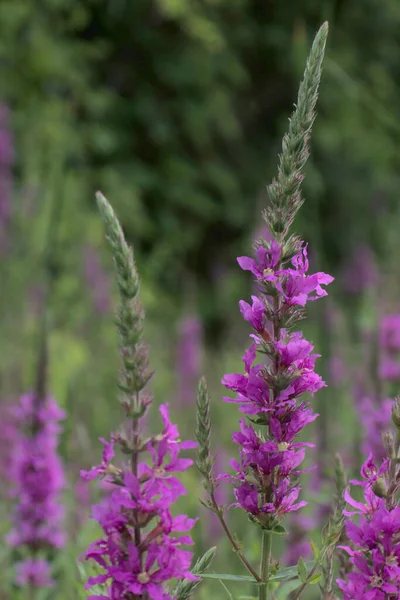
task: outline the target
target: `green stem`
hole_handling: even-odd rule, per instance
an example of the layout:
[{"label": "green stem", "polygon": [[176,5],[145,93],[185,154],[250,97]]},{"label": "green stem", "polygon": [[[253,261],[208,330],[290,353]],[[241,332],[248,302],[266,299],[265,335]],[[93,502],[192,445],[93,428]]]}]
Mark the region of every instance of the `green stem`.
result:
[{"label": "green stem", "polygon": [[271,551],[272,547],[272,533],[263,530],[262,547],[261,561],[260,568],[260,575],[261,579],[264,584],[260,586],[259,591],[259,600],[268,600],[268,585],[270,574]]},{"label": "green stem", "polygon": [[[138,471],[138,432],[139,422],[137,418],[134,418],[132,423],[133,445],[134,446],[131,458],[131,469],[133,474],[137,477]],[[138,549],[141,544],[141,532],[140,527],[136,525],[134,528],[134,534],[135,544]],[[136,404],[140,403],[139,402],[139,395],[140,394],[136,393]]]},{"label": "green stem", "polygon": [[257,582],[261,582],[261,579],[257,573],[250,564],[247,559],[244,555],[229,529],[222,512],[216,500],[214,493],[210,493],[210,498],[213,505],[216,510],[215,514],[216,514],[220,522],[223,529],[235,551],[245,567],[251,574]]}]

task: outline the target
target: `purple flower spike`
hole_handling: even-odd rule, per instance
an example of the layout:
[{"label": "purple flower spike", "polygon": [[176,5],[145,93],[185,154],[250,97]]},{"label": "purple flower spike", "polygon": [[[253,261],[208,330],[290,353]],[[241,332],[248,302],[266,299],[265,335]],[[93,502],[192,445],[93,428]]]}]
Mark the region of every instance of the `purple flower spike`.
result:
[{"label": "purple flower spike", "polygon": [[[157,436],[143,437],[144,420],[152,402],[152,396],[144,390],[153,372],[149,369],[148,348],[143,342],[144,311],[139,302],[139,279],[132,250],[126,243],[121,227],[108,201],[98,191],[96,198],[110,244],[117,273],[116,279],[120,298],[116,321],[120,339],[120,354],[122,365],[120,372],[120,394],[125,416],[124,428],[118,435],[112,436],[110,443],[102,439],[104,446],[101,464],[87,471],[81,471],[85,480],[99,479],[109,485],[109,494],[100,505],[93,506],[91,515],[99,524],[103,531],[102,537],[90,545],[83,557],[96,563],[97,574],[87,580],[86,588],[100,586],[99,593],[88,598],[119,600],[143,599],[172,600],[170,589],[173,580],[185,579],[197,581],[190,571],[192,553],[183,548],[193,543],[188,533],[195,524],[195,519],[190,519],[184,515],[172,516],[172,504],[187,491],[178,476],[193,464],[192,459],[181,457],[181,451],[197,447],[193,441],[181,441],[177,426],[171,422],[167,403],[160,407],[163,429]],[[120,447],[124,460],[120,466],[113,465],[115,447]]]},{"label": "purple flower spike", "polygon": [[38,588],[49,587],[54,587],[55,583],[51,576],[51,571],[50,564],[46,561],[42,559],[29,559],[16,565],[16,585],[23,587],[28,587],[30,586]]},{"label": "purple flower spike", "polygon": [[105,476],[107,473],[109,465],[111,460],[114,456],[114,440],[112,436],[110,444],[104,438],[98,438],[104,445],[104,447],[101,465],[94,467],[87,471],[81,469],[81,476],[83,480],[89,481],[95,479],[100,476]]},{"label": "purple flower spike", "polygon": [[7,537],[8,544],[14,548],[25,547],[31,552],[33,558],[17,565],[16,584],[40,587],[53,585],[50,575],[50,565],[44,560],[37,558],[37,552],[61,548],[65,543],[65,535],[62,527],[64,515],[64,508],[60,501],[60,495],[65,483],[64,475],[61,462],[57,454],[57,444],[61,429],[59,422],[65,415],[52,398],[47,398],[39,403],[33,394],[28,394],[21,397],[19,404],[13,410],[13,421],[19,436],[13,443],[9,476],[11,480],[10,495],[16,502],[12,518],[13,526]]},{"label": "purple flower spike", "polygon": [[[104,477],[105,472],[111,481],[116,476],[114,491],[102,504],[93,506],[92,516],[102,527],[105,537],[91,544],[85,555],[86,559],[95,561],[105,572],[89,579],[85,587],[89,588],[96,584],[109,584],[106,598],[124,600],[129,594],[140,595],[147,594],[149,598],[165,600],[171,597],[166,590],[166,583],[175,578],[196,579],[189,571],[192,554],[181,547],[193,543],[190,536],[175,534],[190,531],[197,520],[181,515],[172,518],[170,507],[186,490],[175,474],[184,471],[192,465],[193,461],[179,456],[181,450],[197,447],[192,441],[180,441],[177,426],[171,423],[167,405],[161,405],[160,412],[164,426],[163,432],[148,442],[146,448],[152,463],[138,462],[137,475],[129,470],[108,467],[114,455],[114,443],[109,444],[101,439],[104,446],[102,465],[81,473],[85,480]],[[141,532],[141,547],[137,545],[137,527]]]},{"label": "purple flower spike", "polygon": [[[286,514],[301,509],[307,503],[298,500],[300,489],[295,483],[301,472],[300,468],[305,456],[305,448],[313,445],[307,442],[297,443],[296,438],[308,424],[312,423],[317,417],[307,402],[300,398],[306,393],[313,394],[326,385],[314,370],[318,354],[313,353],[313,345],[303,337],[301,332],[290,332],[278,323],[282,320],[294,322],[300,317],[299,308],[304,307],[307,302],[327,295],[324,287],[334,279],[325,273],[308,274],[307,246],[299,244],[299,252],[291,259],[291,268],[281,268],[284,261],[284,250],[277,240],[268,243],[261,240],[254,259],[242,256],[237,260],[242,269],[249,270],[256,276],[259,286],[259,296],[252,296],[252,304],[240,301],[240,310],[245,320],[249,322],[255,332],[252,336],[254,342],[243,358],[245,373],[226,374],[222,380],[223,386],[237,394],[235,398],[223,397],[224,401],[237,403],[243,413],[257,419],[258,424],[266,426],[268,432],[261,434],[244,420],[240,420],[240,432],[233,433],[233,441],[239,445],[240,461],[231,463],[236,475],[222,475],[218,478],[233,483],[236,502],[234,506],[242,508],[268,529],[276,526]],[[256,362],[258,352],[267,358],[266,362]]]},{"label": "purple flower spike", "polygon": [[[348,554],[352,570],[345,579],[337,579],[337,585],[343,591],[343,600],[386,600],[400,597],[400,508],[397,503],[391,501],[390,495],[382,494],[382,487],[388,484],[387,478],[389,467],[387,460],[378,469],[371,455],[360,470],[364,480],[352,482],[364,488],[364,502],[356,502],[347,491],[345,495],[346,500],[356,511],[344,511],[344,515],[348,517],[359,515],[358,524],[349,518],[346,522],[346,533],[350,545],[340,547]],[[373,486],[381,481],[379,496],[374,492],[379,490]]]}]

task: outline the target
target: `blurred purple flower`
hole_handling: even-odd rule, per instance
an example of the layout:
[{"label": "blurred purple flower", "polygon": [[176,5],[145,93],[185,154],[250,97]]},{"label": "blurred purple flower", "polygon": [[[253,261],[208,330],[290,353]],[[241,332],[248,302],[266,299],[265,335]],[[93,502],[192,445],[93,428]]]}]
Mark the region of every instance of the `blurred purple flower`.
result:
[{"label": "blurred purple flower", "polygon": [[382,439],[382,434],[390,428],[393,400],[387,398],[380,401],[378,405],[368,396],[362,396],[360,403],[360,409],[359,414],[360,420],[363,426],[364,434],[364,438],[362,444],[362,451],[364,455],[372,454],[376,460],[381,461],[385,455],[385,451]]},{"label": "blurred purple flower", "polygon": [[288,566],[297,564],[300,557],[306,558],[312,555],[312,551],[309,540],[312,531],[319,526],[319,520],[309,516],[303,515],[299,513],[295,513],[290,517],[289,524],[289,533],[286,545],[286,550],[282,558],[282,562]]},{"label": "blurred purple flower", "polygon": [[[205,533],[206,542],[211,545],[215,545],[222,532],[221,529],[219,520],[215,513],[212,512],[207,514],[204,518],[206,524]],[[228,464],[228,458],[226,452],[221,446],[216,449],[214,467],[216,473],[220,473],[225,472]],[[220,481],[216,488],[215,495],[218,506],[225,506],[228,502],[228,493],[223,481]]]},{"label": "blurred purple flower", "polygon": [[331,357],[328,362],[329,379],[329,383],[335,386],[341,386],[346,379],[347,371],[346,365],[343,357],[338,354]]},{"label": "blurred purple flower", "polygon": [[[385,383],[390,382],[400,383],[400,314],[392,314],[383,317],[380,321],[379,327],[378,346],[378,368],[373,369],[372,376],[375,380],[374,390],[368,391],[362,381],[362,377],[358,374],[358,382],[354,389],[354,397],[358,415],[363,426],[363,435],[362,450],[365,455],[372,453],[376,460],[382,460],[385,455],[385,451],[382,441],[382,434],[390,428],[393,401],[385,396]],[[372,335],[368,340],[370,348],[377,344]]]},{"label": "blurred purple flower", "polygon": [[373,252],[367,245],[363,244],[356,247],[344,269],[342,278],[344,290],[349,294],[356,295],[371,288],[377,284],[379,277],[378,270]]},{"label": "blurred purple flower", "polygon": [[84,251],[84,273],[92,299],[95,311],[99,314],[104,314],[109,313],[111,306],[111,297],[110,280],[108,274],[103,268],[100,259],[98,251],[94,248],[90,246],[85,246]]},{"label": "blurred purple flower", "polygon": [[379,375],[383,381],[393,381],[400,380],[400,314],[392,314],[386,316],[381,319],[379,335],[379,339],[381,352],[381,358],[379,368]]},{"label": "blurred purple flower", "polygon": [[[35,553],[60,548],[65,544],[65,537],[62,527],[64,508],[60,501],[60,493],[65,484],[63,469],[57,451],[58,438],[61,431],[59,422],[66,416],[50,396],[38,404],[34,394],[26,394],[20,398],[19,404],[13,408],[13,414],[18,432],[13,444],[10,468],[10,496],[15,499],[15,506],[12,518],[13,526],[7,538],[8,544],[13,547],[27,547],[36,561]],[[19,574],[19,580],[23,580],[35,562],[28,561],[25,572],[22,565]],[[40,574],[47,571],[43,568],[38,574],[40,580]],[[39,566],[44,564],[39,560]]]},{"label": "blurred purple flower", "polygon": [[34,587],[39,588],[48,587],[52,587],[56,584],[51,577],[50,566],[46,560],[42,559],[28,559],[16,564],[16,576],[15,580],[17,585],[23,587]]},{"label": "blurred purple flower", "polygon": [[[12,471],[11,467],[12,461],[14,443],[18,434],[17,425],[12,404],[6,403],[0,405],[0,475],[1,479],[9,484],[12,478]],[[1,489],[0,494],[6,490]]]},{"label": "blurred purple flower", "polygon": [[177,360],[178,390],[178,401],[181,406],[194,406],[197,385],[202,369],[203,330],[201,320],[195,316],[186,316],[181,321],[179,325],[178,355]]}]

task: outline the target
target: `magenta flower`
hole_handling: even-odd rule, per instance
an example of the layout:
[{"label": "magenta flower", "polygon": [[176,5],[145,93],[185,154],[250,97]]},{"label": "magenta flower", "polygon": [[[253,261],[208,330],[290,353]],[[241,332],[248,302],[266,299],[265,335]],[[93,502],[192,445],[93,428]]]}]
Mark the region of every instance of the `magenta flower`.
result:
[{"label": "magenta flower", "polygon": [[239,302],[240,310],[245,320],[249,322],[252,327],[259,333],[263,333],[265,326],[264,324],[265,320],[265,306],[263,302],[256,296],[252,296],[252,307],[246,302],[242,300]]},{"label": "magenta flower", "polygon": [[[164,425],[163,433],[147,442],[146,449],[151,458],[150,464],[139,462],[137,476],[129,470],[109,468],[109,462],[114,455],[113,445],[101,440],[105,446],[101,465],[90,470],[90,477],[85,470],[82,476],[86,479],[106,476],[111,480],[115,477],[118,482],[110,496],[99,505],[93,507],[92,516],[102,527],[105,537],[93,543],[85,554],[85,558],[93,560],[103,569],[103,573],[88,580],[86,587],[89,588],[96,584],[107,584],[108,590],[104,598],[123,600],[131,593],[138,596],[146,594],[153,599],[167,600],[171,597],[166,590],[166,583],[175,578],[196,579],[189,571],[192,554],[181,547],[193,543],[189,535],[175,536],[176,532],[189,532],[197,521],[182,515],[172,517],[169,506],[187,491],[174,473],[185,471],[194,461],[179,456],[181,450],[197,447],[192,441],[180,441],[177,427],[170,422],[167,405],[161,405],[160,411]],[[141,546],[137,547],[135,533],[138,527],[141,532]]]},{"label": "magenta flower", "polygon": [[315,300],[328,294],[321,286],[331,284],[334,278],[327,274],[321,272],[311,275],[307,275],[309,264],[307,256],[307,246],[305,245],[300,253],[293,258],[292,265],[296,268],[283,271],[279,274],[283,276],[278,282],[276,287],[280,291],[284,298],[286,303],[292,306],[298,305],[304,307],[309,300]]},{"label": "magenta flower", "polygon": [[[400,315],[392,314],[383,317],[380,321],[379,330],[378,364],[372,375],[375,380],[375,385],[369,390],[360,384],[355,387],[354,396],[357,409],[363,428],[362,450],[365,455],[372,454],[377,461],[382,460],[386,454],[382,441],[382,434],[390,428],[391,412],[394,401],[387,397],[390,385],[395,389],[394,384],[400,383]],[[369,345],[375,344],[375,339]],[[363,376],[368,379],[369,374]]]},{"label": "magenta flower", "polygon": [[15,506],[12,518],[13,526],[7,537],[8,544],[15,548],[27,547],[33,555],[32,559],[20,564],[17,571],[17,585],[26,580],[32,585],[50,585],[49,571],[51,566],[35,556],[38,551],[48,551],[61,548],[65,542],[65,535],[62,527],[64,515],[64,508],[60,501],[61,490],[65,485],[64,473],[57,451],[58,438],[61,431],[59,422],[65,416],[51,397],[38,403],[34,394],[28,394],[21,397],[20,401],[13,411],[16,425],[18,429],[18,438],[14,441],[10,471],[10,496],[15,499]]},{"label": "magenta flower", "polygon": [[379,339],[381,347],[387,350],[400,352],[400,314],[391,314],[393,315],[388,315],[382,318],[380,325],[380,335]]},{"label": "magenta flower", "polygon": [[17,585],[22,587],[26,586],[39,588],[48,587],[54,587],[55,583],[51,576],[50,565],[46,560],[40,559],[29,559],[16,564],[16,576],[15,580]]},{"label": "magenta flower", "polygon": [[400,379],[400,314],[393,314],[382,318],[380,325],[379,338],[381,354],[379,368],[379,377],[384,381],[398,382]]},{"label": "magenta flower", "polygon": [[[224,397],[224,401],[237,403],[245,414],[257,418],[257,423],[268,427],[266,436],[257,433],[252,425],[240,420],[240,432],[233,433],[233,441],[239,445],[240,463],[235,461],[231,463],[237,475],[221,475],[219,479],[233,483],[236,502],[233,506],[239,506],[258,520],[264,527],[271,528],[280,522],[284,515],[302,508],[306,503],[298,500],[300,489],[295,483],[301,472],[299,468],[304,459],[306,447],[313,444],[296,442],[297,435],[317,417],[306,402],[296,400],[305,393],[313,394],[326,384],[314,370],[315,362],[319,355],[313,353],[313,345],[302,337],[301,332],[291,332],[285,327],[277,327],[277,322],[289,322],[297,317],[298,306],[303,307],[308,300],[314,300],[327,295],[322,286],[330,283],[334,279],[324,273],[307,275],[309,267],[306,246],[302,246],[291,261],[292,268],[282,269],[281,263],[284,259],[282,248],[275,239],[272,243],[262,242],[257,250],[255,259],[240,257],[238,261],[243,270],[250,270],[256,277],[260,285],[260,297],[252,295],[252,306],[241,300],[240,311],[256,332],[251,336],[254,342],[243,357],[245,374],[226,374],[222,380],[224,386],[238,395],[234,398]],[[267,357],[267,363],[255,363],[258,353]]]},{"label": "magenta flower", "polygon": [[[101,586],[100,593],[88,597],[115,600],[127,600],[137,598],[172,600],[169,587],[174,579],[198,580],[189,571],[192,554],[182,546],[193,543],[188,533],[196,521],[183,515],[171,516],[172,503],[187,491],[176,475],[184,471],[194,463],[191,459],[181,457],[180,451],[196,447],[194,442],[180,440],[178,427],[170,421],[167,403],[159,407],[164,429],[156,436],[144,437],[143,424],[152,401],[152,395],[144,390],[152,374],[148,361],[148,348],[142,341],[144,313],[138,298],[139,279],[132,251],[126,242],[120,225],[111,207],[100,191],[96,198],[103,219],[117,272],[116,280],[120,298],[116,321],[120,339],[120,355],[122,363],[119,385],[126,427],[108,443],[103,440],[104,448],[101,464],[81,473],[84,479],[100,478],[110,486],[110,493],[101,504],[93,507],[92,516],[99,524],[103,531],[102,537],[91,544],[85,553],[84,559],[96,562],[98,574],[89,578],[86,587]],[[113,465],[115,444],[119,446],[125,460],[120,466]]]},{"label": "magenta flower", "polygon": [[266,281],[276,281],[276,276],[274,271],[279,262],[281,254],[281,249],[276,240],[272,240],[269,246],[259,246],[255,254],[255,259],[244,256],[238,258],[237,260],[240,266],[243,270],[247,270],[251,272],[259,279]]},{"label": "magenta flower", "polygon": [[100,476],[105,476],[107,473],[109,465],[111,461],[114,456],[114,449],[115,439],[113,436],[109,442],[102,438],[98,438],[103,444],[104,446],[101,465],[94,467],[88,471],[84,470],[81,470],[81,476],[85,481],[89,481],[95,479]]},{"label": "magenta flower", "polygon": [[348,574],[347,579],[338,579],[337,583],[344,595],[344,600],[385,600],[392,597],[398,599],[400,592],[400,509],[397,505],[387,506],[384,498],[376,495],[374,489],[374,484],[380,479],[384,482],[389,466],[387,460],[378,469],[371,455],[361,469],[363,480],[352,482],[364,488],[364,503],[355,501],[347,492],[345,498],[355,511],[343,511],[346,516],[360,515],[358,524],[351,520],[346,520],[346,533],[351,545],[341,547],[348,553],[353,570]]}]

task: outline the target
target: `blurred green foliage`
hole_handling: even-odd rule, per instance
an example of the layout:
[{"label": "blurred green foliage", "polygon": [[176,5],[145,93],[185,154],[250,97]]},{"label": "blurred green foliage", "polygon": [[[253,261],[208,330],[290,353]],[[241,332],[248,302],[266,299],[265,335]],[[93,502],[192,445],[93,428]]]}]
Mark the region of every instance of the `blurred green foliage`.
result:
[{"label": "blurred green foliage", "polygon": [[[194,278],[199,289],[201,311],[216,334],[222,325],[225,301],[232,307],[232,300],[220,292],[218,281],[248,243],[258,211],[265,201],[264,187],[274,173],[277,153],[312,36],[323,19],[330,19],[330,39],[306,188],[307,203],[297,224],[331,269],[336,269],[354,244],[367,238],[381,250],[384,220],[370,217],[382,215],[383,206],[389,215],[396,203],[398,186],[399,74],[396,57],[399,42],[400,6],[396,0],[333,1],[274,2],[270,0],[114,0],[62,1],[3,0],[0,6],[0,59],[3,65],[2,98],[11,105],[18,138],[17,178],[25,185],[40,182],[59,156],[71,185],[66,189],[64,175],[60,187],[71,207],[69,225],[80,239],[94,212],[93,192],[98,186],[114,201],[126,230],[143,259],[146,273],[156,286],[180,304]],[[37,163],[42,147],[46,155],[40,168]]]}]

